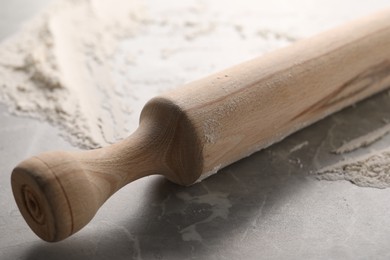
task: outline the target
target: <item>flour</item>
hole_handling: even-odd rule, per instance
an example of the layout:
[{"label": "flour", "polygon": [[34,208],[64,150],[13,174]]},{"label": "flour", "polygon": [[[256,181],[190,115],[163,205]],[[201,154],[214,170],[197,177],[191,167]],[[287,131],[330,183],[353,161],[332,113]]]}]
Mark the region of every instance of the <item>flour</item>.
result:
[{"label": "flour", "polygon": [[320,180],[327,180],[331,181],[342,180],[346,180],[357,185],[362,187],[385,188],[390,188],[390,150],[383,150],[385,151],[376,152],[363,157],[339,163],[322,169],[316,172],[316,177]]},{"label": "flour", "polygon": [[[71,142],[79,146],[96,147],[114,141],[125,133],[123,118],[123,114],[130,109],[112,94],[113,80],[109,73],[110,59],[113,54],[119,39],[130,36],[135,32],[137,25],[137,17],[143,12],[136,1],[81,0],[83,1],[61,1],[52,5],[27,25],[25,29],[13,37],[2,43],[0,50],[0,80],[2,99],[9,104],[15,114],[37,117],[50,122],[62,128]],[[104,106],[105,102],[109,102],[110,112]],[[113,129],[114,125],[123,127]]]},{"label": "flour", "polygon": [[[371,153],[362,157],[343,161],[331,166],[323,168],[315,173],[316,177],[320,180],[328,180],[330,181],[345,180],[362,187],[385,188],[390,188],[390,150],[384,150]],[[378,129],[362,136],[351,140],[333,151],[335,154],[344,154],[369,145],[382,138],[390,132],[390,124],[386,124]]]},{"label": "flour", "polygon": [[307,141],[305,141],[303,142],[299,144],[298,144],[292,148],[291,148],[289,152],[292,153],[293,153],[300,150],[304,147],[310,144],[309,143],[308,141]]},{"label": "flour", "polygon": [[355,139],[349,141],[333,151],[333,153],[338,154],[342,154],[354,151],[355,150],[364,147],[366,147],[379,140],[389,133],[390,133],[390,124],[388,124],[378,129],[364,135]]},{"label": "flour", "polygon": [[183,241],[196,241],[201,242],[204,240],[197,230],[197,227],[203,224],[209,223],[219,218],[223,219],[227,219],[229,215],[230,209],[232,205],[228,198],[229,194],[220,192],[215,192],[197,196],[191,196],[189,193],[181,192],[176,194],[177,197],[188,204],[199,204],[210,205],[211,209],[207,217],[197,222],[183,228],[180,231]]}]

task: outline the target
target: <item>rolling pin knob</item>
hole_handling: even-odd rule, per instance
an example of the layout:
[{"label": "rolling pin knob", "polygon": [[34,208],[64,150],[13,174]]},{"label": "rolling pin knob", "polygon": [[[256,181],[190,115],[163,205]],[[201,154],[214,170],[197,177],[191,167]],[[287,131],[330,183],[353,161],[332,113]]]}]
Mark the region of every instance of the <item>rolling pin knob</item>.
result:
[{"label": "rolling pin knob", "polygon": [[20,163],[14,170],[11,177],[12,187],[19,209],[21,213],[32,230],[40,237],[44,240],[51,242],[59,241],[75,233],[90,221],[100,206],[101,199],[98,187],[94,186],[87,173],[83,170],[82,166],[78,161],[74,159],[70,153],[62,152],[53,152],[39,155],[26,160]]}]

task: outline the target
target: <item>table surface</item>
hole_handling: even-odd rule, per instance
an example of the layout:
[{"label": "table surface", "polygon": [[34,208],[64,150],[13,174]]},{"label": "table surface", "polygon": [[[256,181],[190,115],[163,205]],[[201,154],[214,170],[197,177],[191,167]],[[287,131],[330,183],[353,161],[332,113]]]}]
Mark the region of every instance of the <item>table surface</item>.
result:
[{"label": "table surface", "polygon": [[[151,176],[137,181],[125,187],[112,197],[99,211],[95,218],[80,232],[61,242],[53,244],[43,242],[32,233],[20,214],[14,201],[10,185],[10,173],[17,163],[27,157],[43,151],[57,149],[75,149],[58,135],[58,130],[46,123],[30,119],[11,116],[4,105],[0,105],[0,259],[205,259],[390,259],[390,202],[390,190],[358,187],[346,181],[329,182],[316,180],[309,172],[342,160],[346,156],[329,153],[345,141],[362,135],[380,127],[384,120],[390,120],[390,97],[388,92],[383,92],[352,107],[346,109],[315,124],[287,138],[281,142],[223,169],[217,174],[192,187],[182,187],[171,183],[159,176]],[[6,1],[5,9],[0,10],[0,39],[4,38],[17,30],[21,22],[29,18],[48,2],[42,0],[30,5],[20,1]],[[387,136],[370,146],[347,155],[351,157],[390,145],[390,137]],[[305,142],[309,144],[299,149],[293,149]]]}]

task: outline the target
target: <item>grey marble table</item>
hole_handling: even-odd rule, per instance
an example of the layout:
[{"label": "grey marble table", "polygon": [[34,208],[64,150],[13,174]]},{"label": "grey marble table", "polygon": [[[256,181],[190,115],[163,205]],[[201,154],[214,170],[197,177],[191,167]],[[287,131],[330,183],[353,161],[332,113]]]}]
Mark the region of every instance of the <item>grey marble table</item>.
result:
[{"label": "grey marble table", "polygon": [[[13,199],[10,184],[10,174],[14,166],[22,159],[42,151],[57,149],[75,149],[59,137],[56,129],[47,124],[30,119],[9,116],[5,106],[0,107],[0,259],[230,259],[390,259],[390,190],[358,187],[346,181],[329,182],[316,180],[309,172],[342,160],[343,156],[330,153],[332,149],[341,145],[343,141],[360,136],[381,126],[384,120],[390,120],[390,98],[388,92],[384,92],[319,122],[289,137],[281,142],[223,169],[217,174],[200,183],[190,187],[180,187],[158,176],[153,176],[139,180],[123,188],[106,203],[87,227],[69,239],[53,244],[43,242],[31,232],[21,216]],[[19,1],[1,1],[0,37],[4,38],[18,28],[20,22],[38,10],[46,1],[35,1],[32,5]],[[355,156],[386,147],[390,144],[390,137],[388,136],[369,147],[357,151],[347,156]],[[306,142],[308,144],[299,149],[299,145]]]}]

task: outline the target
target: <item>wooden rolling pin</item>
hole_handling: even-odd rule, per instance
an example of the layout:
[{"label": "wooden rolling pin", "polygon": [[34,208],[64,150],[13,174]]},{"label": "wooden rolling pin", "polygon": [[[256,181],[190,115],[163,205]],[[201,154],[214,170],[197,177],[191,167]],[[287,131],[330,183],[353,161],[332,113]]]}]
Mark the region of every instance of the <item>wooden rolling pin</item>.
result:
[{"label": "wooden rolling pin", "polygon": [[390,86],[390,10],[386,10],[276,51],[194,82],[149,101],[142,110],[139,128],[128,138],[114,145],[100,149],[80,152],[47,152],[21,162],[12,173],[12,188],[18,207],[30,227],[38,236],[47,241],[59,241],[75,233],[88,223],[106,200],[123,186],[139,178],[154,174],[161,174],[173,182],[183,185],[189,185],[215,172],[219,169],[270,145],[292,133],[339,110]]}]

